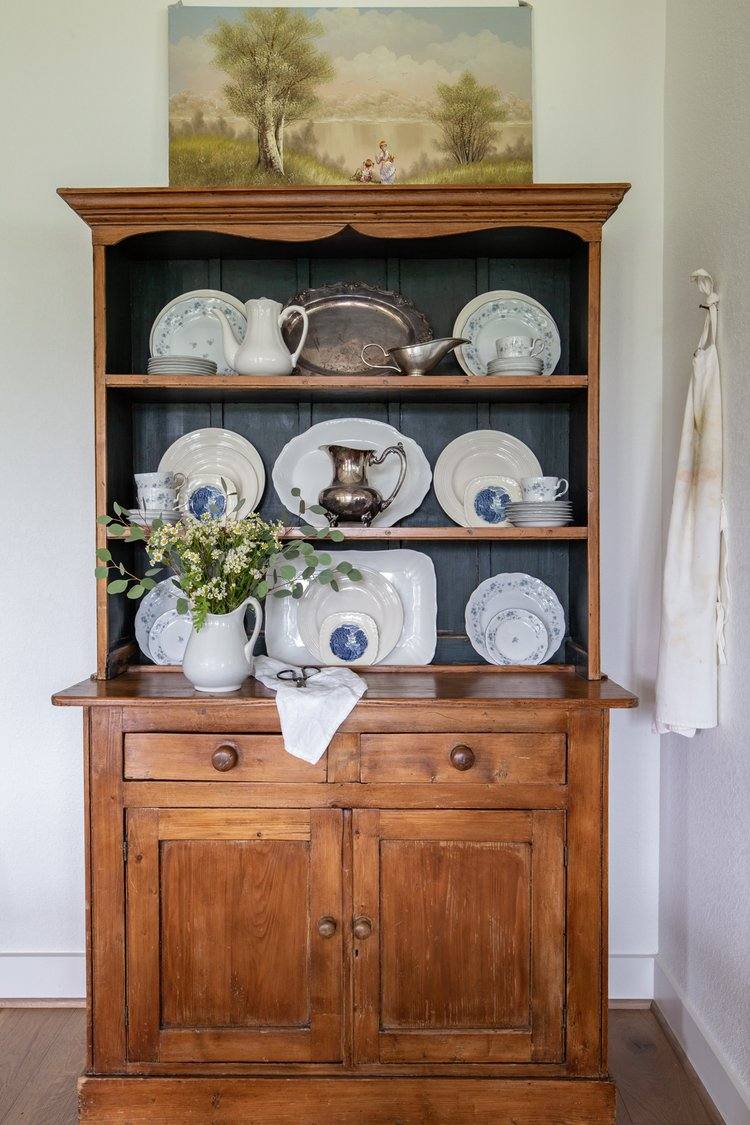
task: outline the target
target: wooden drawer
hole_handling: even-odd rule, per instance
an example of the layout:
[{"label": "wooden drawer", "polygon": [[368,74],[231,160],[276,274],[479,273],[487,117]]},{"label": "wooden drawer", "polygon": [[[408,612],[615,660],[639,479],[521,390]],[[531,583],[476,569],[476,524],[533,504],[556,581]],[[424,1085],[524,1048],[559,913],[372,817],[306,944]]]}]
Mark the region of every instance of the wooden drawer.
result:
[{"label": "wooden drawer", "polygon": [[566,737],[560,733],[510,733],[490,734],[468,733],[403,734],[363,735],[361,739],[361,782],[432,782],[530,784],[564,784],[566,779]]},{"label": "wooden drawer", "polygon": [[125,735],[124,776],[129,780],[229,781],[248,782],[322,782],[326,780],[326,757],[313,766],[286,753],[281,735],[203,734],[184,733],[180,734],[130,733]]}]

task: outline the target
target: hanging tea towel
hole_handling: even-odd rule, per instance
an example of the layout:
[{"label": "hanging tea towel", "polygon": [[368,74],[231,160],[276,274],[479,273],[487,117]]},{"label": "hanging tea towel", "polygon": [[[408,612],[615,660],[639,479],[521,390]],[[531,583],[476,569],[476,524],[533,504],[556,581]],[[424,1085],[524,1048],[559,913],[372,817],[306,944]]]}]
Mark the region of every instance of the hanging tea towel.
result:
[{"label": "hanging tea towel", "polygon": [[313,764],[317,762],[326,750],[333,736],[367,689],[365,681],[350,669],[342,666],[326,668],[307,679],[304,687],[297,687],[294,682],[278,680],[277,673],[291,666],[266,656],[255,657],[254,677],[276,693],[276,702],[285,748],[290,754]]},{"label": "hanging tea towel", "polygon": [[701,292],[707,312],[703,332],[693,359],[693,373],[687,397],[669,528],[664,573],[661,630],[656,696],[655,729],[660,733],[675,732],[692,738],[696,730],[716,727],[718,719],[718,663],[725,663],[724,622],[727,599],[725,517],[722,495],[722,411],[719,360],[716,346],[717,298],[711,276],[701,269],[691,275]]}]

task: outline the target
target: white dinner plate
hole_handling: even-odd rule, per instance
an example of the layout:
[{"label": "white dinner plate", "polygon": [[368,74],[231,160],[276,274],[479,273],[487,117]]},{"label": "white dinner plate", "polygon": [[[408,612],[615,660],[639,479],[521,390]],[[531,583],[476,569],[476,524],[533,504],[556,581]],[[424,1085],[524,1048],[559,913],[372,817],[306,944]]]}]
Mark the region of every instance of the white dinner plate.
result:
[{"label": "white dinner plate", "polygon": [[327,662],[327,656],[319,647],[320,632],[324,621],[332,614],[349,611],[370,616],[376,624],[378,632],[377,661],[382,661],[389,655],[400,638],[404,622],[404,612],[400,598],[393,584],[380,573],[365,566],[361,567],[362,581],[354,582],[345,577],[337,577],[338,591],[333,590],[331,586],[312,582],[298,603],[298,627],[303,643],[320,661]]},{"label": "white dinner plate", "polygon": [[198,290],[181,294],[169,302],[158,314],[153,324],[150,335],[150,353],[152,357],[173,355],[182,356],[194,356],[215,362],[219,374],[235,374],[225,357],[220,323],[210,312],[214,309],[220,309],[225,315],[238,342],[244,338],[247,322],[244,304],[232,295],[220,291],[208,290]]},{"label": "white dinner plate", "polygon": [[451,520],[460,526],[467,526],[463,502],[467,486],[475,477],[490,476],[502,476],[518,481],[523,477],[542,475],[541,465],[530,448],[512,435],[493,430],[478,430],[463,434],[448,444],[440,454],[434,470],[434,488],[439,503]]},{"label": "white dinner plate", "polygon": [[498,290],[484,293],[467,303],[457,316],[452,332],[452,336],[466,338],[469,343],[458,346],[454,352],[461,368],[469,375],[487,375],[487,364],[497,360],[496,341],[505,335],[529,335],[543,340],[543,374],[551,375],[559,361],[561,353],[560,335],[554,320],[546,308],[530,296],[513,291]]},{"label": "white dinner plate", "polygon": [[149,630],[149,650],[153,661],[160,665],[178,665],[182,663],[186,647],[193,628],[190,613],[181,614],[174,608],[160,615]]},{"label": "white dinner plate", "polygon": [[[245,515],[256,508],[262,496],[265,485],[265,472],[260,454],[248,440],[233,431],[219,428],[204,428],[184,435],[172,444],[163,455],[159,464],[159,472],[173,471],[182,473],[186,479],[179,492],[180,509],[184,517],[191,516],[190,497],[198,487],[222,488],[220,482],[222,477],[230,483],[246,502],[240,515]],[[230,496],[228,510],[232,512],[234,501]]]},{"label": "white dinner plate", "polygon": [[[398,643],[381,663],[385,665],[428,665],[434,656],[437,639],[436,625],[437,605],[435,570],[431,559],[424,553],[408,549],[371,551],[344,551],[330,552],[333,566],[342,561],[347,561],[362,570],[376,571],[388,580],[397,592],[403,609],[403,625]],[[292,665],[316,664],[318,660],[302,641],[298,626],[298,600],[289,597],[278,599],[270,595],[265,604],[265,644],[269,656]],[[336,608],[336,602],[333,598],[331,604]],[[304,563],[295,563],[300,568]]]},{"label": "white dinner plate", "polygon": [[557,596],[552,589],[536,577],[523,573],[501,573],[485,580],[473,591],[466,605],[465,622],[467,635],[473,647],[486,660],[493,662],[486,645],[485,635],[492,618],[503,609],[524,609],[541,618],[547,630],[549,641],[546,652],[541,662],[548,660],[557,652],[565,636],[565,621],[563,608]]},{"label": "white dinner plate", "polygon": [[[273,483],[280,500],[296,516],[299,510],[299,498],[292,495],[292,488],[299,488],[306,505],[317,504],[321,490],[331,484],[334,475],[331,457],[320,447],[332,444],[344,445],[358,449],[372,449],[379,453],[385,448],[402,443],[406,455],[407,469],[403,485],[391,505],[371,521],[373,527],[390,527],[416,510],[428,492],[432,478],[429,462],[418,444],[388,424],[377,420],[362,418],[324,420],[287,442],[279,455],[272,470]],[[390,495],[397,482],[400,470],[400,458],[391,454],[382,464],[367,468],[367,479],[385,498]],[[326,516],[307,513],[305,517],[314,527],[326,526]]]}]

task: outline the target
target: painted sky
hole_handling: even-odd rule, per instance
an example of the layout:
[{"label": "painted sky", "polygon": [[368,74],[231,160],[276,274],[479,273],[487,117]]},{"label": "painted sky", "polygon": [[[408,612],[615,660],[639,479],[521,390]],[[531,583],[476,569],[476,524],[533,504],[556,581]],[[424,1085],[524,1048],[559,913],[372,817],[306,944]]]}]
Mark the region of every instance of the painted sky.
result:
[{"label": "painted sky", "polygon": [[[333,60],[337,77],[319,91],[324,103],[344,109],[369,89],[400,91],[417,100],[431,101],[437,82],[453,82],[468,67],[480,82],[495,85],[503,92],[531,102],[531,10],[527,8],[492,7],[330,8],[306,8],[302,9],[323,24],[325,34],[316,42]],[[220,98],[226,75],[212,65],[212,50],[204,38],[218,20],[239,21],[244,8],[174,6],[170,7],[170,96],[189,92],[203,97]]]}]

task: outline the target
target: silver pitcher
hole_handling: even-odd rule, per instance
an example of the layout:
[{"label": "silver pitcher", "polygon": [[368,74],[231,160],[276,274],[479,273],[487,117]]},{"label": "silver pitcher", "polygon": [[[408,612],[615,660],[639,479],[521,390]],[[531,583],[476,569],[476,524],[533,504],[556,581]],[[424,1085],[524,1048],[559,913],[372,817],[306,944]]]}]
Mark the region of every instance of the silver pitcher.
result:
[{"label": "silver pitcher", "polygon": [[[402,487],[407,469],[407,458],[401,442],[396,445],[388,447],[379,454],[373,449],[359,449],[338,445],[320,446],[321,450],[328,453],[332,460],[334,472],[332,483],[319,493],[319,503],[326,511],[331,525],[336,526],[339,522],[360,523],[368,527],[377,515],[388,508]],[[398,481],[390,496],[384,499],[379,491],[367,481],[368,467],[382,464],[391,453],[399,457],[401,465]]]}]

